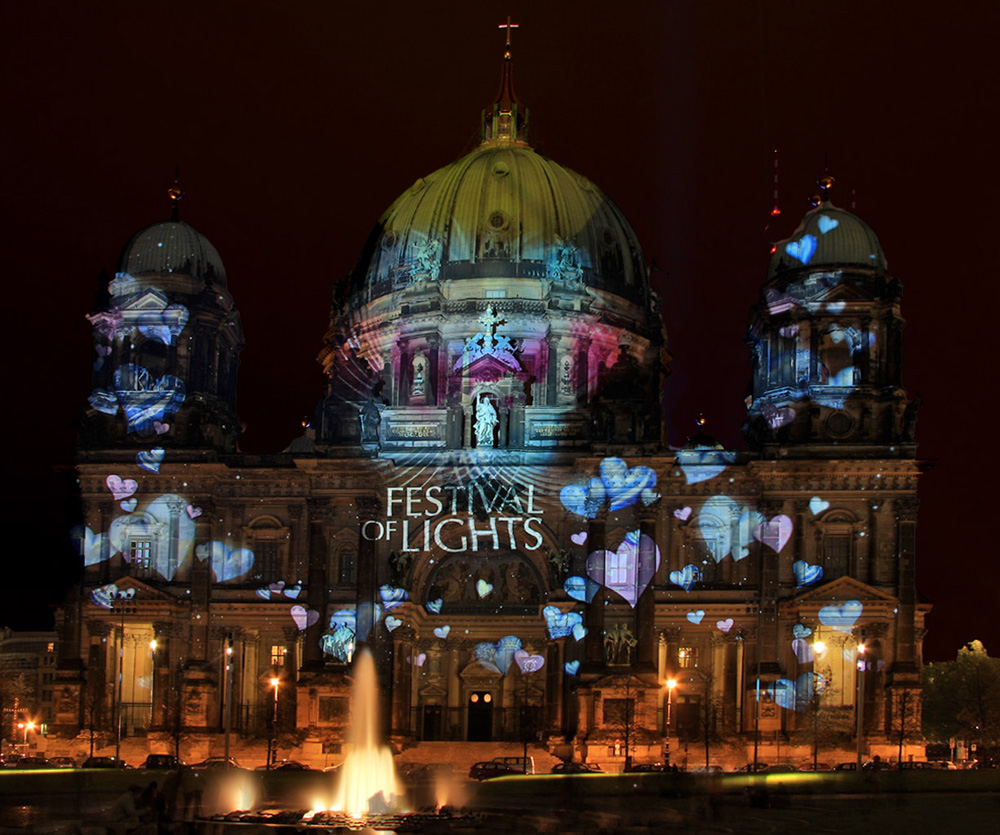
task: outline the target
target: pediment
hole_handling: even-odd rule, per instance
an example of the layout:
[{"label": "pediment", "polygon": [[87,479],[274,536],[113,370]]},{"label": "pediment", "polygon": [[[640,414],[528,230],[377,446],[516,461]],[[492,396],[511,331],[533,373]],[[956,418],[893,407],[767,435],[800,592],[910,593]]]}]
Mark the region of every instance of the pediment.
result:
[{"label": "pediment", "polygon": [[172,597],[161,589],[146,583],[132,576],[126,575],[113,582],[119,593],[133,590],[134,594],[128,602],[138,605],[152,600],[163,601],[173,601]]},{"label": "pediment", "polygon": [[[485,354],[472,361],[463,369],[456,369],[456,372],[475,380],[488,381],[495,381],[507,376],[514,376],[521,372],[520,365],[512,354],[507,354],[508,362],[503,362],[492,354]],[[516,367],[509,362],[518,363]]]},{"label": "pediment", "polygon": [[864,603],[878,603],[898,605],[898,598],[864,583],[852,577],[841,577],[822,584],[809,588],[795,597],[783,603],[783,606],[800,606],[812,604],[823,605],[851,600],[858,600]]},{"label": "pediment", "polygon": [[119,307],[124,311],[135,311],[139,312],[148,311],[158,312],[163,310],[169,305],[169,300],[165,293],[155,288],[148,288],[130,299]]}]

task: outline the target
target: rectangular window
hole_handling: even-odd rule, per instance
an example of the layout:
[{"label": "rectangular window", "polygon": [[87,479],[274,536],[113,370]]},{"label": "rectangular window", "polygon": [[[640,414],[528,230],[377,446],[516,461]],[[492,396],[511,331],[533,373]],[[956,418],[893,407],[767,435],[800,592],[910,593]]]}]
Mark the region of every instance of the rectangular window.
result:
[{"label": "rectangular window", "polygon": [[49,653],[53,653],[55,648],[55,646],[54,642],[49,642],[47,645],[47,650],[45,650]]},{"label": "rectangular window", "polygon": [[349,699],[346,697],[319,697],[319,721],[332,724],[347,724],[349,717]]},{"label": "rectangular window", "polygon": [[824,554],[824,565],[825,579],[831,579],[847,575],[849,571],[849,565],[851,538],[847,535],[826,535],[823,540]]},{"label": "rectangular window", "polygon": [[687,669],[698,667],[698,651],[697,647],[689,646],[680,646],[678,649],[678,667]]},{"label": "rectangular window", "polygon": [[271,650],[271,659],[270,664],[274,667],[280,667],[284,666],[287,653],[287,647],[282,645],[272,645]]},{"label": "rectangular window", "polygon": [[605,699],[603,708],[604,724],[612,726],[624,726],[630,723],[634,720],[634,702],[630,699]]},{"label": "rectangular window", "polygon": [[256,540],[254,550],[255,560],[258,567],[257,572],[260,581],[270,583],[279,579],[278,562],[278,542],[274,540]]},{"label": "rectangular window", "polygon": [[338,576],[340,585],[354,585],[356,582],[356,558],[354,553],[350,552],[345,552],[340,554],[339,563],[339,571]]},{"label": "rectangular window", "polygon": [[132,539],[129,544],[129,560],[131,567],[131,575],[139,577],[147,577],[150,575],[152,559],[152,541],[149,539]]},{"label": "rectangular window", "polygon": [[487,289],[485,292],[485,298],[506,298],[506,289]]}]

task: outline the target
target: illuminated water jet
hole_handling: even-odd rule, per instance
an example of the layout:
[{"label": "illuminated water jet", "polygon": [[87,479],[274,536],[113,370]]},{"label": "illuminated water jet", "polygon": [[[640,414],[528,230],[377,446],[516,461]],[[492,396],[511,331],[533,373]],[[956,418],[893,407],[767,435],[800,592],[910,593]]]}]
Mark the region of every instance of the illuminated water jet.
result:
[{"label": "illuminated water jet", "polygon": [[331,808],[357,818],[399,811],[398,802],[402,796],[397,780],[391,750],[386,746],[380,744],[378,718],[378,695],[374,660],[369,652],[363,650],[354,661],[354,681],[351,698],[352,717],[348,753],[341,768]]}]

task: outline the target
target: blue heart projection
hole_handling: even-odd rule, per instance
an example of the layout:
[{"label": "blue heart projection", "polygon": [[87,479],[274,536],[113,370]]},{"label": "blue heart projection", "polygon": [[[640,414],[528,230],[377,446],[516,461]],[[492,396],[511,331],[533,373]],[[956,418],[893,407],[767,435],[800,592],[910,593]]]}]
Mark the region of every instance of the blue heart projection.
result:
[{"label": "blue heart projection", "polygon": [[509,635],[502,638],[497,643],[479,642],[473,648],[473,656],[480,664],[488,669],[505,675],[510,667],[516,660],[516,654],[523,651],[521,641],[517,636]]},{"label": "blue heart projection", "polygon": [[703,619],[705,615],[705,610],[698,610],[696,611],[687,612],[686,617],[688,621],[696,625],[700,624]]},{"label": "blue heart projection", "polygon": [[380,596],[385,609],[389,610],[399,605],[408,599],[408,594],[404,589],[391,586],[392,585],[382,585],[379,590]]},{"label": "blue heart projection", "polygon": [[550,638],[557,639],[572,635],[576,626],[582,626],[583,620],[581,614],[574,612],[562,612],[557,606],[546,606],[543,610],[543,616],[546,622]]},{"label": "blue heart projection", "polygon": [[731,553],[736,562],[749,554],[748,546],[757,536],[757,529],[766,524],[762,514],[745,506],[739,505],[728,496],[718,495],[708,498],[703,505],[698,517],[699,528],[705,541],[713,543],[712,556],[716,562],[721,562],[727,554]]},{"label": "blue heart projection", "polygon": [[793,628],[793,635],[797,638],[804,638],[810,636],[812,633],[812,629],[800,623],[795,625]]},{"label": "blue heart projection", "polygon": [[161,465],[165,457],[165,450],[162,448],[154,448],[150,450],[144,450],[137,453],[136,458],[136,462],[139,467],[153,473],[158,473]]},{"label": "blue heart projection", "polygon": [[821,234],[826,234],[839,226],[839,221],[826,215],[820,215],[818,222],[818,226]]},{"label": "blue heart projection", "polygon": [[619,458],[605,458],[600,465],[600,478],[591,478],[585,486],[571,485],[563,488],[560,494],[563,507],[586,518],[595,518],[606,501],[611,511],[617,511],[641,501],[648,506],[660,497],[654,490],[657,482],[657,475],[651,467],[642,465],[630,468],[624,460]]},{"label": "blue heart projection", "polygon": [[565,662],[564,665],[564,669],[567,674],[573,676],[577,675],[580,665],[580,660],[573,660],[575,661]]},{"label": "blue heart projection", "polygon": [[426,604],[427,611],[433,614],[440,614],[443,603],[442,597],[431,601],[429,601]]},{"label": "blue heart projection", "polygon": [[152,376],[146,368],[137,365],[127,364],[118,368],[114,373],[115,395],[126,416],[128,432],[152,431],[154,421],[161,421],[175,413],[184,403],[186,392],[184,381],[174,375]]},{"label": "blue heart projection", "polygon": [[812,701],[815,694],[822,693],[826,685],[826,678],[820,674],[812,672],[807,672],[799,675],[795,681],[783,678],[768,684],[765,690],[766,694],[779,706],[785,709],[801,712],[807,709]]},{"label": "blue heart projection", "polygon": [[817,241],[815,237],[807,234],[797,241],[792,241],[786,244],[785,249],[788,254],[799,261],[803,264],[808,264],[816,251]]},{"label": "blue heart projection", "polygon": [[861,615],[863,608],[862,602],[855,600],[849,600],[840,605],[832,604],[824,607],[819,610],[818,616],[821,623],[838,631],[850,633],[855,623]]},{"label": "blue heart projection", "polygon": [[695,564],[690,564],[678,571],[671,571],[669,576],[670,582],[683,588],[686,592],[690,592],[693,587],[702,579],[702,571]]},{"label": "blue heart projection", "polygon": [[736,460],[736,452],[704,447],[698,447],[694,449],[682,449],[677,451],[677,460],[684,474],[687,484],[693,484],[709,480],[723,473],[729,465]]},{"label": "blue heart projection", "polygon": [[172,304],[160,311],[147,311],[140,313],[137,318],[138,328],[141,333],[151,339],[159,341],[168,346],[173,344],[186,325],[189,319],[189,310],[182,304]]},{"label": "blue heart projection", "polygon": [[254,554],[251,549],[239,547],[233,548],[229,544],[218,541],[213,541],[204,545],[198,545],[194,552],[200,561],[210,560],[210,565],[217,582],[226,582],[241,577],[250,571],[254,563]]},{"label": "blue heart projection", "polygon": [[[149,566],[167,580],[171,580],[190,555],[196,533],[196,524],[185,514],[174,514],[173,508],[185,503],[183,497],[176,494],[165,494],[156,498],[140,513],[115,518],[109,527],[108,536],[112,553],[124,553],[126,560],[130,560],[129,543],[135,540],[146,540],[152,543],[149,558]],[[174,547],[168,547],[165,537],[173,519],[174,532]]]},{"label": "blue heart projection", "polygon": [[617,593],[634,607],[639,598],[653,578],[660,564],[660,552],[654,541],[647,535],[635,531],[630,533],[616,551],[605,550],[592,552],[588,557],[586,569],[588,579]]},{"label": "blue heart projection", "polygon": [[797,584],[797,588],[801,588],[808,585],[818,582],[823,577],[823,570],[822,566],[816,565],[812,565],[803,560],[798,560],[792,563],[792,568]]},{"label": "blue heart projection", "polygon": [[582,602],[591,603],[600,586],[591,579],[578,576],[569,576],[564,582],[564,589],[569,597]]},{"label": "blue heart projection", "polygon": [[72,528],[70,532],[71,543],[79,555],[84,558],[84,562],[87,566],[96,564],[110,558],[113,554],[109,551],[110,543],[103,533],[95,534],[89,527],[78,525]]}]

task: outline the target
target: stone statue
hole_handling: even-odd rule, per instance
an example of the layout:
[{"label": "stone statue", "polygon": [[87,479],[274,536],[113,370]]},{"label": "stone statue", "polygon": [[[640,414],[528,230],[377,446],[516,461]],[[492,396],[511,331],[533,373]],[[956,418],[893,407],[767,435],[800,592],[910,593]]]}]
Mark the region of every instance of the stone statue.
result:
[{"label": "stone statue", "polygon": [[499,422],[497,412],[489,398],[484,395],[477,401],[476,414],[476,439],[478,447],[495,447],[494,430]]},{"label": "stone statue", "polygon": [[424,386],[424,365],[422,361],[416,360],[414,364],[414,370],[413,381],[411,391],[411,396],[419,396],[423,395],[425,391]]}]

